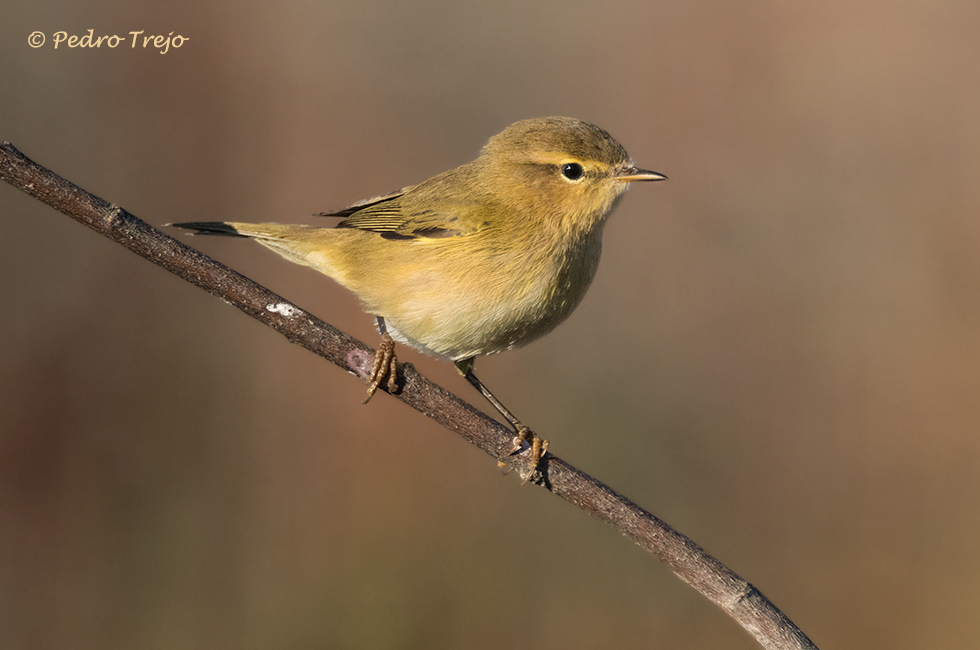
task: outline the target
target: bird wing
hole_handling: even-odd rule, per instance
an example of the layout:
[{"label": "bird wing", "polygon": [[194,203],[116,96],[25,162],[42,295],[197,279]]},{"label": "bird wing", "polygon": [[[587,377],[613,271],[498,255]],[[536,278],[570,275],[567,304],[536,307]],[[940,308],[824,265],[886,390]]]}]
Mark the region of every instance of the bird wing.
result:
[{"label": "bird wing", "polygon": [[468,221],[461,212],[468,212],[469,206],[457,206],[451,210],[432,202],[425,207],[418,205],[418,201],[407,200],[406,191],[412,188],[407,189],[361,201],[339,211],[321,214],[320,216],[335,216],[345,218],[335,226],[341,228],[353,228],[380,233],[385,239],[445,238],[466,235],[476,231],[476,227],[463,225]]}]

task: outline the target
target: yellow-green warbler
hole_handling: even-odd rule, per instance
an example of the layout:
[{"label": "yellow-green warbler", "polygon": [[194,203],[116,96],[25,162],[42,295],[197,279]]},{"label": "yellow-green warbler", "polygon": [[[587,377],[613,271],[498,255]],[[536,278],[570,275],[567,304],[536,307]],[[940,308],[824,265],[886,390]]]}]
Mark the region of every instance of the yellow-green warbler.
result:
[{"label": "yellow-green warbler", "polygon": [[514,453],[529,442],[532,453],[531,475],[547,447],[491,394],[473,373],[474,357],[518,348],[546,334],[567,318],[583,297],[598,267],[604,222],[632,181],[662,181],[666,176],[635,167],[624,148],[601,128],[570,118],[552,117],[519,121],[489,140],[478,159],[396,192],[361,201],[328,216],[344,218],[333,228],[271,223],[191,222],[174,225],[201,233],[249,237],[286,258],[326,274],[355,293],[378,322],[382,337],[371,375],[368,400],[387,376],[389,391],[398,390],[393,339],[455,362],[456,367],[495,407],[516,430]]}]

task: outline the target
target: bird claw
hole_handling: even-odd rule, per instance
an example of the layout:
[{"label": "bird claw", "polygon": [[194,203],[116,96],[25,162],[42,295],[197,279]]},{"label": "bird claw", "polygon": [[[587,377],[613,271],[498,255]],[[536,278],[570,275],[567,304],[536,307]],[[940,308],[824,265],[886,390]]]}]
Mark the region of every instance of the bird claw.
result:
[{"label": "bird claw", "polygon": [[397,360],[394,350],[395,344],[390,335],[385,332],[382,336],[381,341],[376,353],[369,378],[370,382],[367,391],[367,396],[361,404],[367,404],[374,395],[384,379],[387,375],[388,393],[394,393],[398,391],[397,374]]},{"label": "bird claw", "polygon": [[525,443],[529,445],[531,455],[529,461],[527,473],[522,481],[522,485],[528,481],[535,473],[538,470],[540,463],[548,448],[548,441],[539,438],[526,426],[520,425],[512,442],[513,447],[507,455],[512,456],[520,452],[523,448]]}]

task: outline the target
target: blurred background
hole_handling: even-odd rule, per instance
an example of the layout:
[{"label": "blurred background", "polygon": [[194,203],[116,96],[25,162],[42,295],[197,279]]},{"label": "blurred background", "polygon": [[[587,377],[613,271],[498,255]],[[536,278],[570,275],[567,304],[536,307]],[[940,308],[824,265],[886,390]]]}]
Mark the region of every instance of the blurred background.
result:
[{"label": "blurred background", "polygon": [[[480,376],[557,454],[616,488],[687,534],[760,589],[823,648],[973,647],[980,636],[980,43],[980,4],[950,0],[882,2],[510,2],[200,2],[191,7],[88,0],[6,4],[0,31],[0,135],[39,163],[152,224],[189,220],[316,222],[309,215],[417,182],[475,157],[485,140],[518,118],[571,115],[608,129],[642,166],[666,173],[670,182],[633,187],[606,228],[604,261],[584,303],[560,329],[525,349],[480,361]],[[733,622],[629,541],[547,493],[500,474],[489,458],[385,395],[362,407],[362,384],[228,306],[4,184],[0,251],[0,644],[3,648],[429,648],[758,647]],[[243,240],[185,240],[374,346],[377,332],[353,297],[328,280]],[[400,357],[467,399],[481,403],[450,364],[402,349]],[[53,48],[53,33],[84,34],[126,37],[116,49]],[[129,31],[189,38],[179,49],[131,48]],[[40,49],[27,44],[35,30],[47,36]]]}]

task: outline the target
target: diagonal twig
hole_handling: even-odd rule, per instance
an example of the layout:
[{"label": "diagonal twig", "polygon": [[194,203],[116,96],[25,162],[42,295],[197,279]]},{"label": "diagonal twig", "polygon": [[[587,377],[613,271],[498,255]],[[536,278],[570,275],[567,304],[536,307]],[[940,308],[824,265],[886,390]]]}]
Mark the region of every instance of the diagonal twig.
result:
[{"label": "diagonal twig", "polygon": [[[302,346],[363,379],[368,376],[373,358],[373,349],[240,274],[145,223],[118,206],[93,195],[27,158],[8,142],[0,143],[0,178],[10,184],[225,301],[284,335],[288,340]],[[781,612],[764,595],[688,538],[611,488],[549,453],[542,460],[541,474],[533,481],[610,525],[664,562],[674,573],[731,616],[765,648],[772,650],[816,650],[816,646]],[[514,432],[422,376],[407,364],[402,367],[403,388],[395,397],[456,433],[497,459],[511,451]],[[525,457],[513,460],[527,470]]]}]

